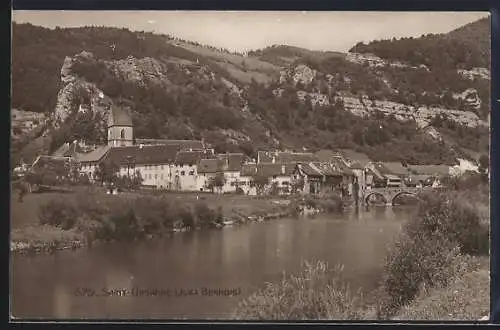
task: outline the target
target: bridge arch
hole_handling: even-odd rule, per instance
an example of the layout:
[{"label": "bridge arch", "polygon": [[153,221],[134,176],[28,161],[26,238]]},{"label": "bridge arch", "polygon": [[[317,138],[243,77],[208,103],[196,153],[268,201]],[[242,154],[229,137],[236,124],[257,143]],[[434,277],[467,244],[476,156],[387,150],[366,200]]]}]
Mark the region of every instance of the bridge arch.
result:
[{"label": "bridge arch", "polygon": [[388,199],[385,194],[381,193],[382,192],[378,192],[374,191],[376,192],[371,192],[367,194],[364,198],[365,204],[369,204],[369,201],[370,197],[375,196],[381,196],[384,201],[385,205],[386,204],[388,203]]},{"label": "bridge arch", "polygon": [[399,197],[403,195],[406,195],[414,197],[414,198],[418,198],[418,194],[414,192],[410,191],[405,191],[403,190],[393,195],[391,199],[391,205],[394,205],[394,201]]}]

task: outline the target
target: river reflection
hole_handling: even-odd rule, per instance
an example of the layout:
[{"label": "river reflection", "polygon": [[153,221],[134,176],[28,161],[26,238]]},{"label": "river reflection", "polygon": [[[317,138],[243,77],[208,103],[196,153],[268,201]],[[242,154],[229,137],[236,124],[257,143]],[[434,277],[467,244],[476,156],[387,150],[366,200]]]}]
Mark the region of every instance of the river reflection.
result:
[{"label": "river reflection", "polygon": [[[12,314],[18,318],[100,318],[215,319],[230,318],[232,310],[239,300],[255,290],[264,286],[266,282],[279,280],[283,272],[291,273],[299,271],[303,260],[325,260],[332,266],[339,263],[345,265],[345,275],[354,291],[361,287],[365,292],[373,289],[380,277],[380,267],[385,256],[387,246],[399,231],[401,224],[414,212],[414,208],[400,207],[363,207],[356,210],[349,210],[341,215],[321,215],[315,218],[293,219],[284,219],[202,232],[180,233],[168,238],[144,242],[106,244],[89,249],[59,252],[55,254],[30,257],[13,255],[12,291]],[[109,293],[131,288],[147,288],[172,292],[171,296],[122,296]],[[202,296],[202,288],[223,289],[240,289],[241,296]],[[180,290],[198,290],[196,295],[176,297],[174,293]],[[93,290],[99,297],[82,296],[82,290]]]}]

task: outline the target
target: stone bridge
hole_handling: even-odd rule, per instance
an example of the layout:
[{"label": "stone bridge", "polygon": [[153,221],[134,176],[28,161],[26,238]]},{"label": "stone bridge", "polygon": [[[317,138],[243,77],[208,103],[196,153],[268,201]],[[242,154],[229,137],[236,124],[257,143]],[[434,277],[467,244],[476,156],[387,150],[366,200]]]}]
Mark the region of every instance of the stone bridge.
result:
[{"label": "stone bridge", "polygon": [[393,205],[395,199],[400,196],[403,195],[417,196],[421,191],[433,189],[429,187],[422,188],[410,187],[385,187],[383,188],[372,188],[369,190],[364,191],[364,193],[360,196],[363,203],[368,204],[370,197],[374,196],[381,196],[384,200],[387,205]]}]

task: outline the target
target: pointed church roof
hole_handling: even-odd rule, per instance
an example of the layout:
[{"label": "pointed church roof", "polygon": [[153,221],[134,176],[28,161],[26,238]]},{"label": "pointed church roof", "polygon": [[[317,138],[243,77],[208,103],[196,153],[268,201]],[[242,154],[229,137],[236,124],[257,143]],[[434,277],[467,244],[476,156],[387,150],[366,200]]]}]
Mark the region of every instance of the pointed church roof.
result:
[{"label": "pointed church roof", "polygon": [[133,125],[132,121],[132,117],[130,113],[127,109],[113,105],[109,114],[108,119],[108,127],[117,126],[127,126],[132,127]]}]

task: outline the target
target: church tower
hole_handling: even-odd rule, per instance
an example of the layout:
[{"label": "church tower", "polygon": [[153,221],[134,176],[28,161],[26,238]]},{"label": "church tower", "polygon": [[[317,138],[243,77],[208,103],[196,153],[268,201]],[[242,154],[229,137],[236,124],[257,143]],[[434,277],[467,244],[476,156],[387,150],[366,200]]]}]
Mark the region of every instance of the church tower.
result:
[{"label": "church tower", "polygon": [[108,117],[108,146],[112,147],[127,146],[133,146],[133,126],[131,114],[126,109],[119,107],[113,105],[110,110]]}]

